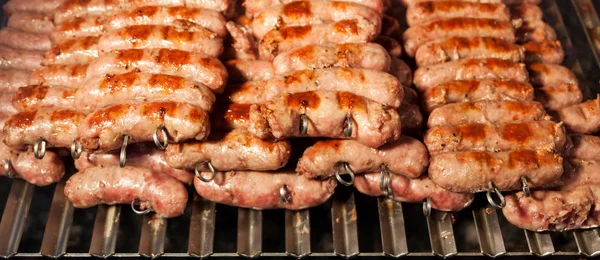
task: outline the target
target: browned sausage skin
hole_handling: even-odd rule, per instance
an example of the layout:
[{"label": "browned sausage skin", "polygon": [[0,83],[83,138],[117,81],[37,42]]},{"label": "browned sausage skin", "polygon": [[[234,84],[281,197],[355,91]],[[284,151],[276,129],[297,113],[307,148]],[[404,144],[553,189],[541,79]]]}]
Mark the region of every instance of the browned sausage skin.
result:
[{"label": "browned sausage skin", "polygon": [[[228,205],[246,208],[261,209],[286,209],[297,210],[316,206],[322,204],[332,195],[337,184],[336,180],[331,178],[323,180],[310,179],[289,171],[266,172],[256,171],[232,171],[228,172],[217,172],[214,179],[209,182],[204,182],[195,177],[194,186],[199,195],[209,200]],[[285,194],[289,194],[289,202],[284,202],[280,193],[280,189],[284,189]]]},{"label": "browned sausage skin", "polygon": [[0,41],[4,45],[11,48],[25,50],[42,51],[46,51],[50,49],[51,45],[50,39],[47,35],[43,34],[24,32],[18,29],[10,28],[4,28],[0,30]]},{"label": "browned sausage skin", "polygon": [[473,37],[469,38],[461,37],[452,37],[452,38],[426,43],[418,48],[415,55],[416,62],[419,67],[441,63],[456,60],[468,58],[495,58],[515,62],[522,62],[525,55],[523,47],[503,40],[492,37]]},{"label": "browned sausage skin", "polygon": [[51,87],[42,85],[31,85],[19,88],[12,100],[12,105],[20,111],[34,111],[38,109],[73,109],[75,105],[74,101],[76,89],[56,86]]},{"label": "browned sausage skin", "polygon": [[93,61],[99,57],[98,44],[99,38],[94,36],[90,36],[86,37],[83,37],[66,40],[58,44],[54,44],[50,50],[45,55],[43,63],[45,65],[64,65],[87,64]]},{"label": "browned sausage skin", "polygon": [[591,135],[579,134],[570,134],[569,136],[572,145],[567,146],[563,154],[566,158],[571,158],[590,161],[593,160],[600,160],[600,137]]},{"label": "browned sausage skin", "polygon": [[48,65],[34,71],[31,75],[31,79],[30,83],[36,85],[61,86],[72,88],[76,89],[82,87],[85,81],[86,73],[88,65],[76,64],[78,65]]},{"label": "browned sausage skin", "polygon": [[[2,167],[0,167],[0,176],[8,176],[12,178],[20,178],[37,186],[46,186],[59,181],[64,176],[65,172],[64,162],[59,155],[51,151],[46,151],[45,156],[41,159],[35,158],[34,153],[30,151],[22,152],[17,152],[11,149],[4,144],[0,142],[0,160]],[[9,168],[10,172],[5,172],[4,163],[9,159]]]},{"label": "browned sausage skin", "polygon": [[32,33],[36,33],[48,35],[54,30],[54,25],[50,18],[42,14],[38,14],[30,12],[16,12],[9,17],[7,26],[11,28],[17,29],[26,32]]},{"label": "browned sausage skin", "polygon": [[91,37],[89,36],[97,37],[101,36],[104,31],[105,17],[101,16],[89,16],[84,17],[79,17],[60,24],[56,24],[56,28],[52,32],[50,36],[53,43],[59,43],[77,38],[86,37]]},{"label": "browned sausage skin", "polygon": [[542,104],[535,102],[505,101],[471,101],[449,104],[435,109],[430,115],[428,121],[428,128],[439,126],[468,124],[475,123],[485,123],[496,124],[548,120],[552,119],[546,113]]},{"label": "browned sausage skin", "polygon": [[593,100],[590,100],[580,104],[570,106],[559,110],[558,115],[567,128],[572,131],[578,133],[591,133],[596,132],[600,130],[600,96]]},{"label": "browned sausage skin", "polygon": [[0,91],[5,92],[14,92],[19,88],[24,86],[29,85],[30,78],[31,72],[27,71],[10,69],[8,70],[0,70]]},{"label": "browned sausage skin", "polygon": [[535,63],[561,64],[564,59],[564,51],[559,41],[549,41],[533,42],[534,41],[523,44],[525,51],[525,58],[524,62],[528,64]]},{"label": "browned sausage skin", "polygon": [[130,166],[126,166],[122,168],[117,165],[115,166],[99,166],[91,167],[77,173],[70,177],[65,186],[64,193],[68,200],[77,208],[88,208],[100,204],[130,204],[136,199],[140,200],[140,204],[141,209],[150,208],[159,215],[167,218],[182,215],[185,209],[188,197],[187,191],[185,187],[182,183],[168,175],[143,168],[137,168]]},{"label": "browned sausage skin", "polygon": [[452,18],[478,18],[493,19],[501,21],[510,21],[510,15],[509,10],[504,4],[481,3],[473,2],[451,1],[429,1],[427,2],[422,2],[412,5],[407,8],[406,15],[407,22],[409,26],[415,26],[425,24],[430,22]]}]

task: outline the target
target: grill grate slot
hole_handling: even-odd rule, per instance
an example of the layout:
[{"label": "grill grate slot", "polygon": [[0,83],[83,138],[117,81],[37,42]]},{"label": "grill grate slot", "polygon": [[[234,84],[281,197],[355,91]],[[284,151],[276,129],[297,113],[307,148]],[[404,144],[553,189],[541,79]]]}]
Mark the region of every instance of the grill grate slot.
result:
[{"label": "grill grate slot", "polygon": [[498,219],[497,211],[490,206],[472,210],[479,243],[481,251],[485,256],[496,257],[506,254],[506,250]]},{"label": "grill grate slot", "polygon": [[215,215],[216,217],[215,203],[204,199],[199,196],[195,195],[192,204],[192,214],[190,224],[188,247],[188,252],[191,256],[200,257],[207,257],[213,253],[215,225]]},{"label": "grill grate slot", "polygon": [[333,238],[334,254],[348,258],[359,254],[358,241],[358,235],[356,207],[354,193],[352,192],[347,193],[346,190],[338,189],[338,193],[333,195],[333,199],[331,213],[332,220]]},{"label": "grill grate slot", "polygon": [[540,232],[535,232],[524,230],[527,242],[529,248],[531,253],[538,256],[545,256],[552,255],[555,251],[551,238],[550,233]]},{"label": "grill grate slot", "polygon": [[111,256],[115,253],[118,229],[119,229],[121,206],[119,205],[99,205],[96,215],[89,254],[93,256],[105,258]]},{"label": "grill grate slot", "polygon": [[591,257],[600,256],[600,233],[598,228],[594,229],[588,230],[577,230],[573,232],[576,243],[580,253],[586,256]]},{"label": "grill grate slot", "polygon": [[138,252],[140,255],[148,257],[155,258],[164,254],[164,245],[166,233],[166,229],[168,220],[153,213],[150,213],[143,216],[142,229]]},{"label": "grill grate slot", "polygon": [[307,256],[311,253],[310,240],[310,220],[309,209],[297,211],[286,210],[285,213],[285,248],[288,255],[294,256],[299,258]]},{"label": "grill grate slot", "polygon": [[49,217],[45,229],[40,251],[43,256],[55,258],[65,255],[66,251],[70,228],[73,221],[74,207],[66,198],[64,194],[64,189],[67,179],[68,178],[64,178],[56,185],[51,207],[49,213]]},{"label": "grill grate slot", "polygon": [[242,256],[251,257],[259,257],[262,253],[262,235],[263,211],[257,210],[238,208],[238,222],[237,253]]},{"label": "grill grate slot", "polygon": [[451,213],[438,211],[432,209],[430,215],[426,217],[429,235],[433,255],[444,257],[445,258],[456,255],[458,253],[456,245],[452,223],[453,221],[453,217]]},{"label": "grill grate slot", "polygon": [[5,257],[9,257],[16,254],[20,243],[31,202],[33,196],[34,186],[20,179],[14,179],[12,183],[11,190],[0,223],[0,233],[5,239],[0,239],[0,256]]},{"label": "grill grate slot", "polygon": [[394,257],[399,257],[408,254],[408,248],[406,236],[405,225],[402,206],[400,202],[397,202],[389,198],[378,198],[378,207],[381,235],[383,254]]}]

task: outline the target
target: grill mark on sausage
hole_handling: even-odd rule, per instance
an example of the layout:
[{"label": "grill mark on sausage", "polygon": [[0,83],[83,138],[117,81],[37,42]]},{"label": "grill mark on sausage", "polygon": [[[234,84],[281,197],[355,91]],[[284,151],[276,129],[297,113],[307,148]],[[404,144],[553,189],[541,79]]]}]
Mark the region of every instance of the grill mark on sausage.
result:
[{"label": "grill mark on sausage", "polygon": [[339,108],[342,110],[366,110],[366,104],[363,98],[348,92],[337,92],[337,97],[339,104]]},{"label": "grill mark on sausage", "polygon": [[312,26],[310,25],[306,25],[308,26],[294,26],[282,28],[279,30],[281,34],[283,39],[295,39],[293,38],[300,39],[306,37],[306,35],[310,34],[312,30]]},{"label": "grill mark on sausage", "polygon": [[295,1],[297,2],[292,2],[284,5],[283,8],[283,13],[284,15],[296,20],[311,16],[312,14],[311,9],[311,5],[309,1]]},{"label": "grill mark on sausage", "polygon": [[509,158],[508,167],[511,169],[517,169],[522,168],[535,169],[539,167],[540,163],[544,162],[539,160],[545,157],[539,157],[536,152],[528,150],[519,150],[517,151],[513,151],[509,153]]},{"label": "grill mark on sausage", "polygon": [[12,128],[26,128],[32,126],[32,125],[37,113],[37,111],[29,111],[27,112],[23,112],[19,113],[19,116],[14,116],[9,119],[6,123],[6,126],[12,126]]},{"label": "grill mark on sausage", "polygon": [[295,93],[288,96],[287,103],[290,107],[294,107],[306,109],[318,109],[320,104],[321,100],[320,96],[315,92],[314,91],[311,91],[307,92]]},{"label": "grill mark on sausage", "polygon": [[459,138],[472,140],[475,141],[480,142],[485,140],[487,127],[483,124],[465,124],[467,125],[463,125],[459,126],[459,131],[457,132],[461,135]]},{"label": "grill mark on sausage", "polygon": [[527,142],[533,134],[530,128],[528,123],[516,123],[514,124],[510,124],[504,125],[500,131],[500,135],[504,138],[510,141],[516,142],[523,143]]},{"label": "grill mark on sausage", "polygon": [[44,99],[47,94],[49,90],[49,86],[45,86],[31,85],[32,86],[27,86],[19,88],[17,92],[13,98],[13,102],[17,101],[25,103],[29,103],[33,100],[39,100]]},{"label": "grill mark on sausage", "polygon": [[80,114],[74,111],[70,110],[62,109],[63,110],[58,110],[53,112],[50,119],[51,119],[51,121],[56,122],[63,121],[68,122],[73,118],[82,116]]},{"label": "grill mark on sausage", "polygon": [[333,24],[333,28],[338,32],[346,34],[355,35],[357,35],[359,30],[358,25],[356,20],[343,20],[337,22]]},{"label": "grill mark on sausage", "polygon": [[243,122],[248,122],[251,104],[230,104],[227,109],[225,113],[224,118],[227,122],[232,122],[230,123],[238,122],[242,123]]}]

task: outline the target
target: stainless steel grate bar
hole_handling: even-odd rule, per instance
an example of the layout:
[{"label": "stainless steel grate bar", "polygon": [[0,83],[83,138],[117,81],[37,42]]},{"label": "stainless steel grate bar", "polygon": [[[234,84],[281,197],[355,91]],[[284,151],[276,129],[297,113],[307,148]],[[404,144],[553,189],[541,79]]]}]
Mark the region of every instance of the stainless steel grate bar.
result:
[{"label": "stainless steel grate bar", "polygon": [[341,192],[333,196],[331,213],[332,219],[333,240],[334,254],[348,258],[359,254],[359,250],[358,243],[357,216],[355,200],[353,191],[349,193]]},{"label": "stainless steel grate bar", "polygon": [[121,205],[99,205],[97,210],[90,248],[89,252],[92,256],[105,258],[111,256],[115,253],[118,232],[120,220]]},{"label": "stainless steel grate bar", "polygon": [[262,227],[263,219],[262,214],[264,213],[260,210],[238,208],[238,222],[237,253],[242,256],[251,257],[259,257],[262,253],[262,233],[263,229]]},{"label": "stainless steel grate bar", "polygon": [[138,252],[142,256],[154,258],[158,257],[164,254],[164,245],[166,233],[167,219],[159,216],[153,213],[148,213],[143,216],[142,228]]},{"label": "stainless steel grate bar", "polygon": [[378,199],[378,206],[380,225],[382,243],[383,253],[386,255],[394,257],[400,257],[408,254],[408,250],[403,211],[401,202],[394,201],[390,198],[380,197]]},{"label": "stainless steel grate bar", "polygon": [[458,253],[455,240],[452,223],[452,213],[439,211],[435,210],[431,210],[431,214],[426,218],[428,227],[429,235],[433,255],[440,256],[446,258],[457,254]]},{"label": "stainless steel grate bar", "polygon": [[472,211],[477,232],[478,239],[480,246],[481,252],[485,255],[492,257],[497,257],[506,254],[506,250],[498,219],[497,210],[490,207],[477,208]]},{"label": "stainless steel grate bar", "polygon": [[12,183],[11,190],[0,223],[0,233],[4,239],[0,239],[0,257],[9,257],[15,255],[17,252],[30,206],[33,195],[34,186],[21,179],[14,179]]},{"label": "stainless steel grate bar", "polygon": [[554,246],[549,233],[545,232],[536,232],[524,230],[528,246],[531,253],[538,256],[545,256],[552,255],[555,251]]},{"label": "stainless steel grate bar", "polygon": [[600,232],[598,227],[594,229],[584,230],[577,230],[573,231],[574,237],[578,248],[580,253],[586,256],[591,257],[600,256]]},{"label": "stainless steel grate bar", "polygon": [[309,209],[297,211],[285,210],[285,235],[286,233],[285,243],[286,253],[292,256],[300,258],[307,256],[311,253],[310,236],[310,218]]},{"label": "stainless steel grate bar", "polygon": [[215,203],[204,199],[197,195],[195,195],[192,204],[192,213],[190,223],[188,249],[188,254],[197,257],[205,257],[210,256],[213,252],[215,225],[216,214]]},{"label": "stainless steel grate bar", "polygon": [[73,221],[73,216],[74,210],[73,206],[66,198],[64,194],[64,188],[68,178],[64,178],[56,185],[48,220],[46,224],[40,252],[44,256],[55,258],[59,257],[65,254],[71,225]]}]

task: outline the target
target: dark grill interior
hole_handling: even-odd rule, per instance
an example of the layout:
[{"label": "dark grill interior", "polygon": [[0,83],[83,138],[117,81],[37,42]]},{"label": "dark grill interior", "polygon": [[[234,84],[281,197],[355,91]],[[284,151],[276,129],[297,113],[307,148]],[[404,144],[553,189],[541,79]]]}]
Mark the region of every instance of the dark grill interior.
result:
[{"label": "dark grill interior", "polygon": [[[501,213],[489,207],[484,196],[479,196],[469,209],[453,214],[434,211],[428,219],[423,216],[421,205],[396,203],[388,199],[367,197],[340,185],[333,198],[325,204],[312,209],[298,212],[275,210],[263,212],[218,205],[196,197],[190,202],[183,216],[171,219],[154,219],[153,215],[138,216],[127,206],[102,206],[84,210],[72,208],[63,195],[65,177],[61,183],[47,187],[34,187],[21,180],[0,178],[0,257],[66,256],[70,257],[109,256],[121,257],[148,256],[186,257],[191,256],[202,257],[261,256],[274,257],[290,255],[295,256],[383,256],[483,256],[529,256],[533,255],[586,256],[600,256],[600,238],[599,229],[558,233],[544,233],[526,232],[509,224]],[[600,93],[600,23],[596,11],[600,9],[600,1],[582,0],[544,0],[541,6],[544,11],[544,19],[555,28],[567,55],[564,64],[578,75],[586,100]]]}]

